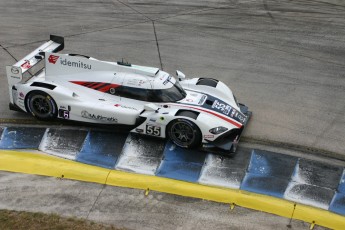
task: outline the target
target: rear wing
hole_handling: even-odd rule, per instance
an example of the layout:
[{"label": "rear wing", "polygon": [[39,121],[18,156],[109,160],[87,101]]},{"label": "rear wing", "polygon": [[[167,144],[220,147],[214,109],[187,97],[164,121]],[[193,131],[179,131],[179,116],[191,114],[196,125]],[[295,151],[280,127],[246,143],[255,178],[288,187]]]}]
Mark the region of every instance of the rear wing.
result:
[{"label": "rear wing", "polygon": [[41,61],[44,60],[44,52],[58,52],[64,49],[64,38],[59,36],[50,35],[50,40],[46,42],[39,47],[35,50],[20,60],[12,66],[6,66],[6,72],[8,81],[10,97],[11,103],[13,103],[12,90],[13,85],[27,80],[23,80],[24,74],[28,74],[32,76],[29,70],[35,66]]},{"label": "rear wing", "polygon": [[35,50],[23,58],[13,65],[11,66],[6,66],[6,70],[8,81],[9,86],[13,86],[15,84],[23,80],[23,75],[36,65],[42,60],[44,60],[44,52],[58,52],[64,49],[64,38],[59,36],[51,35],[50,36],[50,40],[46,42],[39,47]]}]

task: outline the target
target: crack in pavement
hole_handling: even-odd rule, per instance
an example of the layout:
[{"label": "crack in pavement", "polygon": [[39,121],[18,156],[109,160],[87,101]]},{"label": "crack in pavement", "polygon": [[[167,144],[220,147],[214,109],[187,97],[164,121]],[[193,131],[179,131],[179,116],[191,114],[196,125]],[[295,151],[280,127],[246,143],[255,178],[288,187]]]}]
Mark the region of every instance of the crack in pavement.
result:
[{"label": "crack in pavement", "polygon": [[[118,2],[132,10],[144,17],[149,20],[152,21],[152,20],[151,18],[147,16],[143,13],[139,11],[127,4],[119,0],[115,0]],[[113,1],[112,2],[113,4]]]},{"label": "crack in pavement", "polygon": [[6,47],[5,47],[0,44],[0,47],[8,54],[17,62],[19,61],[14,57],[15,56],[11,54]]},{"label": "crack in pavement", "polygon": [[154,22],[155,21],[152,21],[154,32],[156,43],[158,53],[161,69],[162,71],[163,69],[163,64],[162,62],[160,50],[157,36],[156,29]]},{"label": "crack in pavement", "polygon": [[263,0],[263,5],[267,15],[271,18],[271,20],[277,24],[275,20],[275,19],[271,13],[267,3],[267,0]]},{"label": "crack in pavement", "polygon": [[89,216],[98,200],[101,194],[106,186],[106,184],[103,184],[101,190],[97,196],[93,204],[88,213],[86,217],[87,221],[89,218]]},{"label": "crack in pavement", "polygon": [[158,39],[156,29],[154,22],[154,20],[147,16],[143,13],[139,11],[127,4],[126,4],[119,0],[115,0],[118,2],[122,4],[132,10],[138,13],[139,14],[152,22],[153,30],[155,38],[157,50],[160,64],[161,70],[163,70],[163,65],[160,51]]}]

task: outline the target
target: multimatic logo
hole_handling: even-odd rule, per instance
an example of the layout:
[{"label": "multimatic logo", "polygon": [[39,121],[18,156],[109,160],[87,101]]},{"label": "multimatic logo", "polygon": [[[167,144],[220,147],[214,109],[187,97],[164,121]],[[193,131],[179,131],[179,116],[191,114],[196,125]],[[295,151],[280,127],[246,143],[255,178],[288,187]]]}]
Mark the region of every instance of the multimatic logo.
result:
[{"label": "multimatic logo", "polygon": [[113,117],[104,117],[106,116],[92,114],[84,110],[81,112],[81,116],[84,118],[96,120],[108,122],[113,122],[117,123],[118,122],[117,118]]},{"label": "multimatic logo", "polygon": [[[76,67],[74,68],[90,69],[92,68],[91,64],[87,64],[82,62],[83,61],[68,61],[65,57],[65,59],[60,58],[60,64],[65,66]],[[50,55],[48,59],[48,62],[53,64],[57,64],[56,63],[59,58],[59,56],[54,55]]]}]

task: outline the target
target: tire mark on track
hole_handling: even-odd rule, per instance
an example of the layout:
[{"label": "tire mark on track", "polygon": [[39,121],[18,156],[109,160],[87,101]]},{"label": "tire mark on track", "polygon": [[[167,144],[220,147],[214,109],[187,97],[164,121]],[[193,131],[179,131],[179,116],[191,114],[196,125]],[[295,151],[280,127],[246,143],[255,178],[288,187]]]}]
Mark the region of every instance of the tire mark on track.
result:
[{"label": "tire mark on track", "polygon": [[[210,32],[207,32],[203,30],[194,29],[190,28],[193,27],[208,26],[204,24],[202,25],[185,24],[183,25],[182,26],[180,22],[177,26],[175,22],[174,27],[175,28],[180,29],[184,31],[186,31],[186,27],[188,26],[188,31],[197,32],[199,36],[201,34],[202,34],[225,39],[253,46],[259,48],[270,50],[274,50],[276,51],[298,56],[325,63],[328,63],[336,66],[343,67],[345,66],[342,64],[330,61],[327,59],[322,59],[313,57],[306,55],[277,48],[267,46],[267,45],[260,44],[253,41],[240,39],[233,38],[223,35],[219,33],[215,34]],[[161,22],[163,24],[172,26],[172,24]],[[203,36],[206,37],[208,36]]]}]

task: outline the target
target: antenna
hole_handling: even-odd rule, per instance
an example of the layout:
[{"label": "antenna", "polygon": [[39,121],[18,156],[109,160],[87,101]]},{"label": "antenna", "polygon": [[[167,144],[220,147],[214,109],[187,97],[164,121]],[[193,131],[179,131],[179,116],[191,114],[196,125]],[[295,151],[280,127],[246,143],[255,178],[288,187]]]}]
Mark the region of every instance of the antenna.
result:
[{"label": "antenna", "polygon": [[119,65],[131,67],[132,66],[131,63],[127,62],[124,61],[124,59],[123,57],[121,61],[117,61],[118,66]]}]

